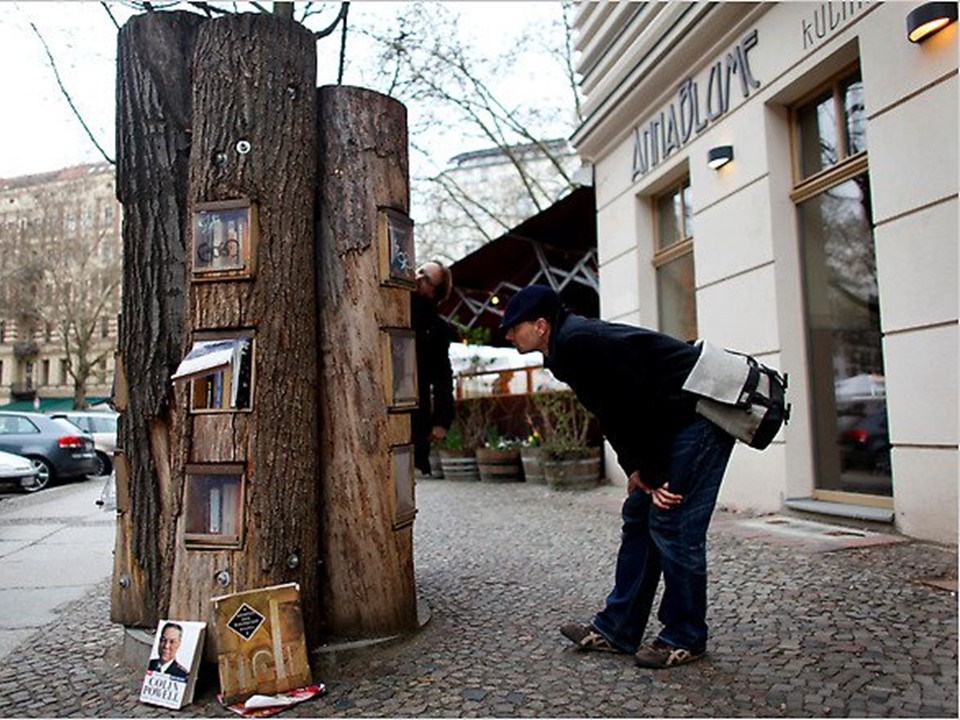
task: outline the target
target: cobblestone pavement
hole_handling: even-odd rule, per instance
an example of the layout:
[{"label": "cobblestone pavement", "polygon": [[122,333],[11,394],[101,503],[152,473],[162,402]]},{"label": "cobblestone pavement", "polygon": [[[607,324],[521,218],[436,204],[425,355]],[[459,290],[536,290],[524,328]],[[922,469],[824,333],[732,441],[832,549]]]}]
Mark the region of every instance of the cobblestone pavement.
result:
[{"label": "cobblestone pavement", "polygon": [[[327,684],[327,695],[285,711],[284,717],[824,717],[835,716],[958,717],[957,596],[947,588],[956,587],[957,549],[887,536],[875,537],[786,518],[755,518],[724,512],[716,514],[709,537],[711,642],[705,660],[668,671],[636,669],[629,656],[578,653],[556,631],[563,621],[589,619],[610,587],[619,529],[618,512],[623,490],[609,486],[583,493],[556,493],[532,484],[491,485],[427,479],[418,485],[419,506],[415,541],[418,590],[433,612],[430,621],[412,637],[326,659],[316,679]],[[140,672],[118,664],[122,630],[108,621],[108,589],[105,583],[86,598],[63,608],[59,619],[22,644],[0,669],[0,716],[233,717],[215,701],[213,681],[199,688],[196,703],[178,713],[137,703]]]}]

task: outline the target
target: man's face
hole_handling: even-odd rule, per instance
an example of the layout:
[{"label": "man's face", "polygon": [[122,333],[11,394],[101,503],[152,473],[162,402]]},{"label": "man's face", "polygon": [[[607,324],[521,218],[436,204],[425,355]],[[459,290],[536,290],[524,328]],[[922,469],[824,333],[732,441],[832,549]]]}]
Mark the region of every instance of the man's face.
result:
[{"label": "man's face", "polygon": [[416,293],[424,297],[434,298],[436,294],[436,290],[442,282],[442,271],[439,265],[432,262],[428,262],[419,267],[416,272]]},{"label": "man's face", "polygon": [[175,657],[181,642],[180,632],[174,628],[168,627],[163,632],[159,644],[159,650],[160,658],[163,663],[167,663]]},{"label": "man's face", "polygon": [[542,349],[541,344],[543,337],[542,329],[540,326],[541,320],[533,320],[523,321],[510,328],[506,333],[506,339],[513,344],[519,352],[524,353]]}]

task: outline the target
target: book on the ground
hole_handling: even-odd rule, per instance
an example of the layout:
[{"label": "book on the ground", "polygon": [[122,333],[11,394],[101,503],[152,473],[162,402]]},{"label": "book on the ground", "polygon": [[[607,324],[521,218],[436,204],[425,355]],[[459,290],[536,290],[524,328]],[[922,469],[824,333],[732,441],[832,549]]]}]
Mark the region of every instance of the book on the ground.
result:
[{"label": "book on the ground", "polygon": [[140,701],[146,703],[174,709],[178,709],[192,702],[201,659],[206,627],[204,622],[164,619],[159,621],[140,693]]},{"label": "book on the ground", "polygon": [[218,645],[218,664],[221,692],[225,705],[240,702],[255,694],[273,695],[312,685],[312,679],[306,647],[298,584],[292,583],[221,596],[213,598],[216,636]]},{"label": "book on the ground", "polygon": [[326,693],[325,684],[316,684],[275,695],[253,695],[244,702],[240,702],[224,706],[242,717],[268,717],[279,713],[287,708]]}]

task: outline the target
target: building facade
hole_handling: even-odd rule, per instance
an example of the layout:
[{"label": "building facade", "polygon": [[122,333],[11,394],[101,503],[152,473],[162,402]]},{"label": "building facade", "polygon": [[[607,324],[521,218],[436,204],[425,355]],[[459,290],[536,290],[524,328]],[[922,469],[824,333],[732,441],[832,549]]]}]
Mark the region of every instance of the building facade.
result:
[{"label": "building facade", "polygon": [[772,446],[762,453],[738,445],[720,495],[721,505],[761,512],[795,509],[892,523],[906,535],[948,543],[957,542],[958,412],[958,163],[957,22],[917,43],[907,38],[908,15],[922,3],[814,2],[754,3],[600,3],[580,3],[575,23],[586,118],[572,139],[582,158],[594,164],[602,316],[748,352],[789,374],[793,417]]},{"label": "building facade", "polygon": [[18,407],[61,407],[75,396],[75,382],[71,369],[85,362],[92,363],[85,385],[88,401],[109,396],[113,379],[122,269],[121,208],[115,197],[114,166],[104,163],[67,168],[47,173],[0,180],[0,378],[0,405],[16,402]]}]

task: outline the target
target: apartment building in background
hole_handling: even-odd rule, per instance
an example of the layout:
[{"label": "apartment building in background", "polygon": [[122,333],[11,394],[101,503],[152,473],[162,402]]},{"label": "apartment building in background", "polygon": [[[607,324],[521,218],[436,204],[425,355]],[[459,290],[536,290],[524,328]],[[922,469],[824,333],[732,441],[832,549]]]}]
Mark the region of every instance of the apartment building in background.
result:
[{"label": "apartment building in background", "polygon": [[87,403],[101,402],[111,392],[117,343],[117,320],[120,309],[120,275],[122,271],[121,208],[115,196],[114,167],[108,163],[77,166],[50,172],[0,180],[0,404],[21,408],[58,409],[72,406],[75,385],[69,369],[76,360],[63,341],[66,327],[85,327],[90,337],[89,357],[104,355],[94,366],[86,386]]}]

